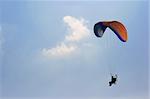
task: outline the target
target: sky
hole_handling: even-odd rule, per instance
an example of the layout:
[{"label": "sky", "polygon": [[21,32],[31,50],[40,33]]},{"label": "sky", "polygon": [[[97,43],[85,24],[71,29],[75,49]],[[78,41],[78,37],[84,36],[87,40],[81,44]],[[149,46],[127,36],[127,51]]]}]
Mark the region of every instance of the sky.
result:
[{"label": "sky", "polygon": [[[149,40],[148,36],[148,1],[137,0],[131,1],[65,1],[13,1],[6,0],[8,1],[0,1],[0,71],[1,69],[0,78],[0,95],[2,99],[148,99],[148,51],[149,47],[148,44]],[[98,38],[94,35],[93,30],[94,24],[100,21],[113,21],[111,20],[121,21],[125,26],[128,33],[128,42],[121,42],[113,32],[109,29],[106,30],[102,38]],[[110,79],[110,73],[118,75],[118,79],[117,84],[111,87],[107,86]]]}]

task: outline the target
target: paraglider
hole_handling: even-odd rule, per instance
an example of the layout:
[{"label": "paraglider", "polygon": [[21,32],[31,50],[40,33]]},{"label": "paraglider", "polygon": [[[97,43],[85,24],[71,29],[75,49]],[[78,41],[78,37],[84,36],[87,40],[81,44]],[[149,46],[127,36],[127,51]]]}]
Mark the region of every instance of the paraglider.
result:
[{"label": "paraglider", "polygon": [[[94,25],[94,32],[97,37],[102,37],[107,27],[111,29],[117,36],[122,42],[127,42],[128,38],[127,31],[124,25],[121,23],[117,21],[102,21],[104,22],[99,22]],[[112,84],[116,84],[117,78],[117,73],[115,76],[111,75],[111,81],[109,82],[109,86],[112,86]]]},{"label": "paraglider", "polygon": [[116,84],[117,78],[117,73],[115,76],[111,75],[111,81],[109,82],[109,86],[113,85],[111,84]]},{"label": "paraglider", "polygon": [[107,27],[109,27],[117,36],[122,42],[126,42],[128,38],[127,33],[127,31],[124,25],[121,23],[117,21],[106,21],[108,22],[105,21],[103,22],[99,22],[94,25],[94,32],[97,37],[102,37]]}]

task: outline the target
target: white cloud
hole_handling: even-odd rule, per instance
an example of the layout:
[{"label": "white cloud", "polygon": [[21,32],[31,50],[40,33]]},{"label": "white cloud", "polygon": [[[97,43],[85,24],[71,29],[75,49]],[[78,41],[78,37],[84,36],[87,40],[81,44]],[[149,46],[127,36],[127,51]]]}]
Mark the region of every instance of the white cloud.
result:
[{"label": "white cloud", "polygon": [[70,32],[70,34],[65,36],[65,39],[68,41],[78,41],[86,37],[90,34],[90,32],[86,25],[86,22],[83,18],[81,19],[80,20],[75,18],[71,16],[65,16],[63,19],[66,24],[67,22],[68,27],[69,25],[68,29]]},{"label": "white cloud", "polygon": [[67,25],[68,26],[69,34],[64,37],[64,41],[61,41],[59,44],[52,48],[43,48],[42,50],[42,54],[45,56],[52,57],[50,56],[54,57],[52,56],[59,56],[57,57],[61,56],[68,55],[74,52],[78,47],[77,43],[75,42],[79,42],[83,39],[89,36],[90,32],[91,31],[87,28],[86,23],[86,21],[82,18],[83,19],[78,19],[74,17],[70,16],[65,16],[63,19],[63,20]]},{"label": "white cloud", "polygon": [[42,51],[44,56],[62,56],[68,54],[69,54],[74,51],[76,50],[74,49],[78,48],[74,45],[67,45],[63,43],[61,43],[61,44],[56,46],[56,47],[49,49],[44,48]]}]

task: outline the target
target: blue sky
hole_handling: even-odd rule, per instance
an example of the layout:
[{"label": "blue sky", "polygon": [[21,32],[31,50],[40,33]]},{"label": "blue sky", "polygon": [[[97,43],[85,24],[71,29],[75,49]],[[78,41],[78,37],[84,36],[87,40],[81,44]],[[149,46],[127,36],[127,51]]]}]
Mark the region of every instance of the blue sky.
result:
[{"label": "blue sky", "polygon": [[[1,1],[1,10],[0,44],[1,76],[1,96],[5,99],[14,99],[18,98],[29,99],[34,97],[38,99],[40,98],[51,99],[67,99],[65,98],[74,99],[111,99],[148,99],[148,1],[93,1],[95,2],[87,1],[77,1],[79,2],[71,1],[42,1],[37,2],[33,1],[24,2],[22,1]],[[128,33],[128,41],[125,43],[121,42],[111,30],[107,29],[103,37],[98,39],[93,32],[93,27],[96,22],[108,20],[116,20],[121,22],[126,26]],[[119,77],[118,82],[116,86],[111,87],[107,86],[110,79],[110,73],[117,73]]]}]

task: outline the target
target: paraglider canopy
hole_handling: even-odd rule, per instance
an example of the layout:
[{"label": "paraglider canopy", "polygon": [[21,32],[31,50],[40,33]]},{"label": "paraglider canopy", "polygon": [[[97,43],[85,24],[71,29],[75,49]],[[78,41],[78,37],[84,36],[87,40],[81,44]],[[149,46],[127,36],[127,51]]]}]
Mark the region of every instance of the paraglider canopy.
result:
[{"label": "paraglider canopy", "polygon": [[108,22],[105,21],[103,22],[99,22],[94,25],[94,32],[97,37],[102,37],[107,27],[109,27],[117,36],[122,42],[126,42],[128,38],[127,33],[127,31],[124,25],[121,23],[117,21],[106,21]]}]

